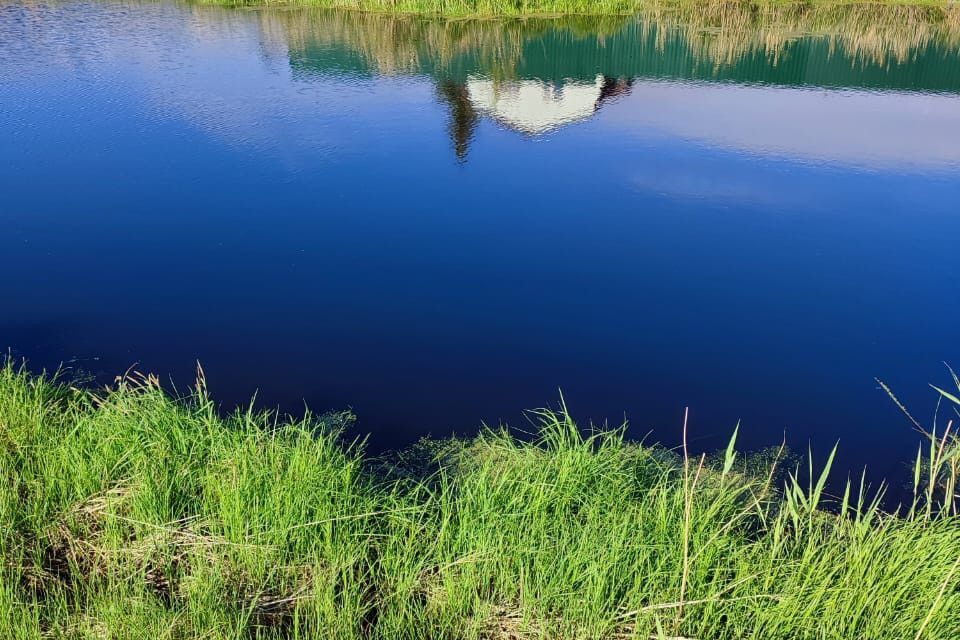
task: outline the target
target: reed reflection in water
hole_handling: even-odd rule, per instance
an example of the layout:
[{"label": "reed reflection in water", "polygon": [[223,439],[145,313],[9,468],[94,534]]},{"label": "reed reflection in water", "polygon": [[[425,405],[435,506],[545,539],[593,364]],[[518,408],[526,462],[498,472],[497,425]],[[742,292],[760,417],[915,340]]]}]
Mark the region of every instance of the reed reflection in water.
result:
[{"label": "reed reflection in water", "polygon": [[664,80],[927,93],[960,93],[960,9],[863,5],[822,6],[787,5],[750,7],[742,3],[714,2],[695,9],[679,7],[655,9],[636,17],[535,19],[496,21],[445,20],[330,11],[262,12],[263,33],[283,41],[296,74],[418,75],[433,78],[438,96],[450,107],[450,133],[457,158],[463,161],[478,120],[485,115],[503,125],[534,137],[589,117],[604,103],[628,92],[636,80]]}]

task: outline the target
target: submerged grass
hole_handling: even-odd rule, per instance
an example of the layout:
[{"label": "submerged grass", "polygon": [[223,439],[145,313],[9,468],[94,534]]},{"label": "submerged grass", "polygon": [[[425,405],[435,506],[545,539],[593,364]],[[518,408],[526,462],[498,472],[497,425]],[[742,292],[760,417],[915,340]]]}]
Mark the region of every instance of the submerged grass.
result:
[{"label": "submerged grass", "polygon": [[880,511],[878,497],[856,486],[834,500],[824,490],[829,465],[800,474],[776,460],[761,470],[736,452],[734,440],[716,459],[683,455],[626,441],[622,432],[583,432],[565,412],[536,411],[539,434],[534,442],[521,442],[504,431],[485,431],[472,440],[432,442],[388,461],[366,458],[361,445],[342,441],[343,416],[310,416],[294,421],[251,410],[221,417],[200,382],[188,397],[173,399],[150,377],[127,377],[106,392],[78,389],[7,364],[0,374],[0,637],[93,639],[506,638],[899,639],[960,638],[960,526],[946,464],[957,441],[933,435],[930,453],[918,457],[916,504],[894,515]]}]

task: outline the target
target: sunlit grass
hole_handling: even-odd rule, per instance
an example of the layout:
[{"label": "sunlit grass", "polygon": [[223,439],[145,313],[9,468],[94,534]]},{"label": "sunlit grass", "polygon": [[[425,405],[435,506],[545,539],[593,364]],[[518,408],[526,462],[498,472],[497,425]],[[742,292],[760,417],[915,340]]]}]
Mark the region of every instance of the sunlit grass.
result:
[{"label": "sunlit grass", "polygon": [[286,419],[250,410],[222,418],[201,383],[185,398],[173,399],[151,378],[126,378],[108,392],[77,389],[7,364],[0,374],[0,638],[37,638],[662,638],[795,640],[808,638],[935,639],[960,637],[960,520],[946,504],[953,499],[943,434],[932,438],[918,460],[916,503],[896,514],[882,512],[877,494],[856,484],[835,498],[825,491],[830,464],[788,466],[780,455],[764,466],[736,452],[736,442],[714,457],[698,457],[627,441],[622,431],[581,430],[563,410],[534,412],[538,433],[534,442],[519,441],[503,430],[487,430],[470,440],[428,442],[390,459],[368,459],[359,444],[344,442],[340,432],[350,417],[343,414]]}]

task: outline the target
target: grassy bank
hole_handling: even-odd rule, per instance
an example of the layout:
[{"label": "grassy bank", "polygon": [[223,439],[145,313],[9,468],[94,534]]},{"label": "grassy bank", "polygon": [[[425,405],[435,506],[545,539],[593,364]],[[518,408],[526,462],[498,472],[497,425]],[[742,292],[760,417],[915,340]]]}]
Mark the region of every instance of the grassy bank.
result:
[{"label": "grassy bank", "polygon": [[915,507],[893,516],[879,511],[873,496],[854,487],[842,498],[827,499],[817,468],[810,482],[796,482],[780,462],[748,460],[731,449],[711,461],[626,442],[619,432],[585,435],[562,413],[538,412],[539,439],[524,444],[503,432],[487,432],[469,441],[427,443],[389,460],[373,460],[337,437],[345,415],[287,421],[249,411],[221,418],[201,385],[191,396],[174,401],[151,379],[125,379],[107,393],[76,389],[6,366],[0,377],[0,638],[312,638],[663,638],[792,640],[830,638],[909,639],[960,638],[960,521],[941,486],[950,479],[949,444],[933,446],[918,462]]},{"label": "grassy bank", "polygon": [[863,5],[914,6],[945,8],[955,6],[954,0],[874,0],[870,2],[846,2],[835,0],[726,0],[721,3],[716,0],[198,0],[202,3],[230,6],[290,6],[354,10],[374,12],[448,16],[453,17],[532,16],[559,15],[626,15],[659,10],[696,10],[700,7],[722,4],[735,5],[754,11],[783,6],[804,7]]}]

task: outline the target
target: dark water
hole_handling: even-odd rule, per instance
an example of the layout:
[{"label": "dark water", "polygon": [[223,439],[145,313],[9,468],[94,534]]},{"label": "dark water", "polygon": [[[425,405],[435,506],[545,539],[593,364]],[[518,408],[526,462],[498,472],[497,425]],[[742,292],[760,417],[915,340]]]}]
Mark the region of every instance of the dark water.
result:
[{"label": "dark water", "polygon": [[873,379],[885,378],[923,419],[935,408],[927,383],[949,380],[941,361],[960,362],[957,334],[960,298],[960,24],[917,10],[891,14],[856,8],[823,16],[792,14],[747,23],[732,16],[484,23],[444,23],[316,12],[235,11],[170,4],[5,2],[0,10],[0,345],[40,367],[62,363],[107,379],[134,364],[186,383],[200,359],[215,393],[228,406],[258,391],[261,404],[289,409],[353,407],[375,450],[404,444],[425,433],[471,432],[481,421],[523,424],[522,410],[557,401],[560,387],[577,417],[616,422],[629,416],[633,434],[676,443],[684,407],[689,406],[698,448],[722,444],[739,418],[746,447],[789,444],[821,451],[840,439],[844,465],[890,473],[911,456],[918,439]]}]

